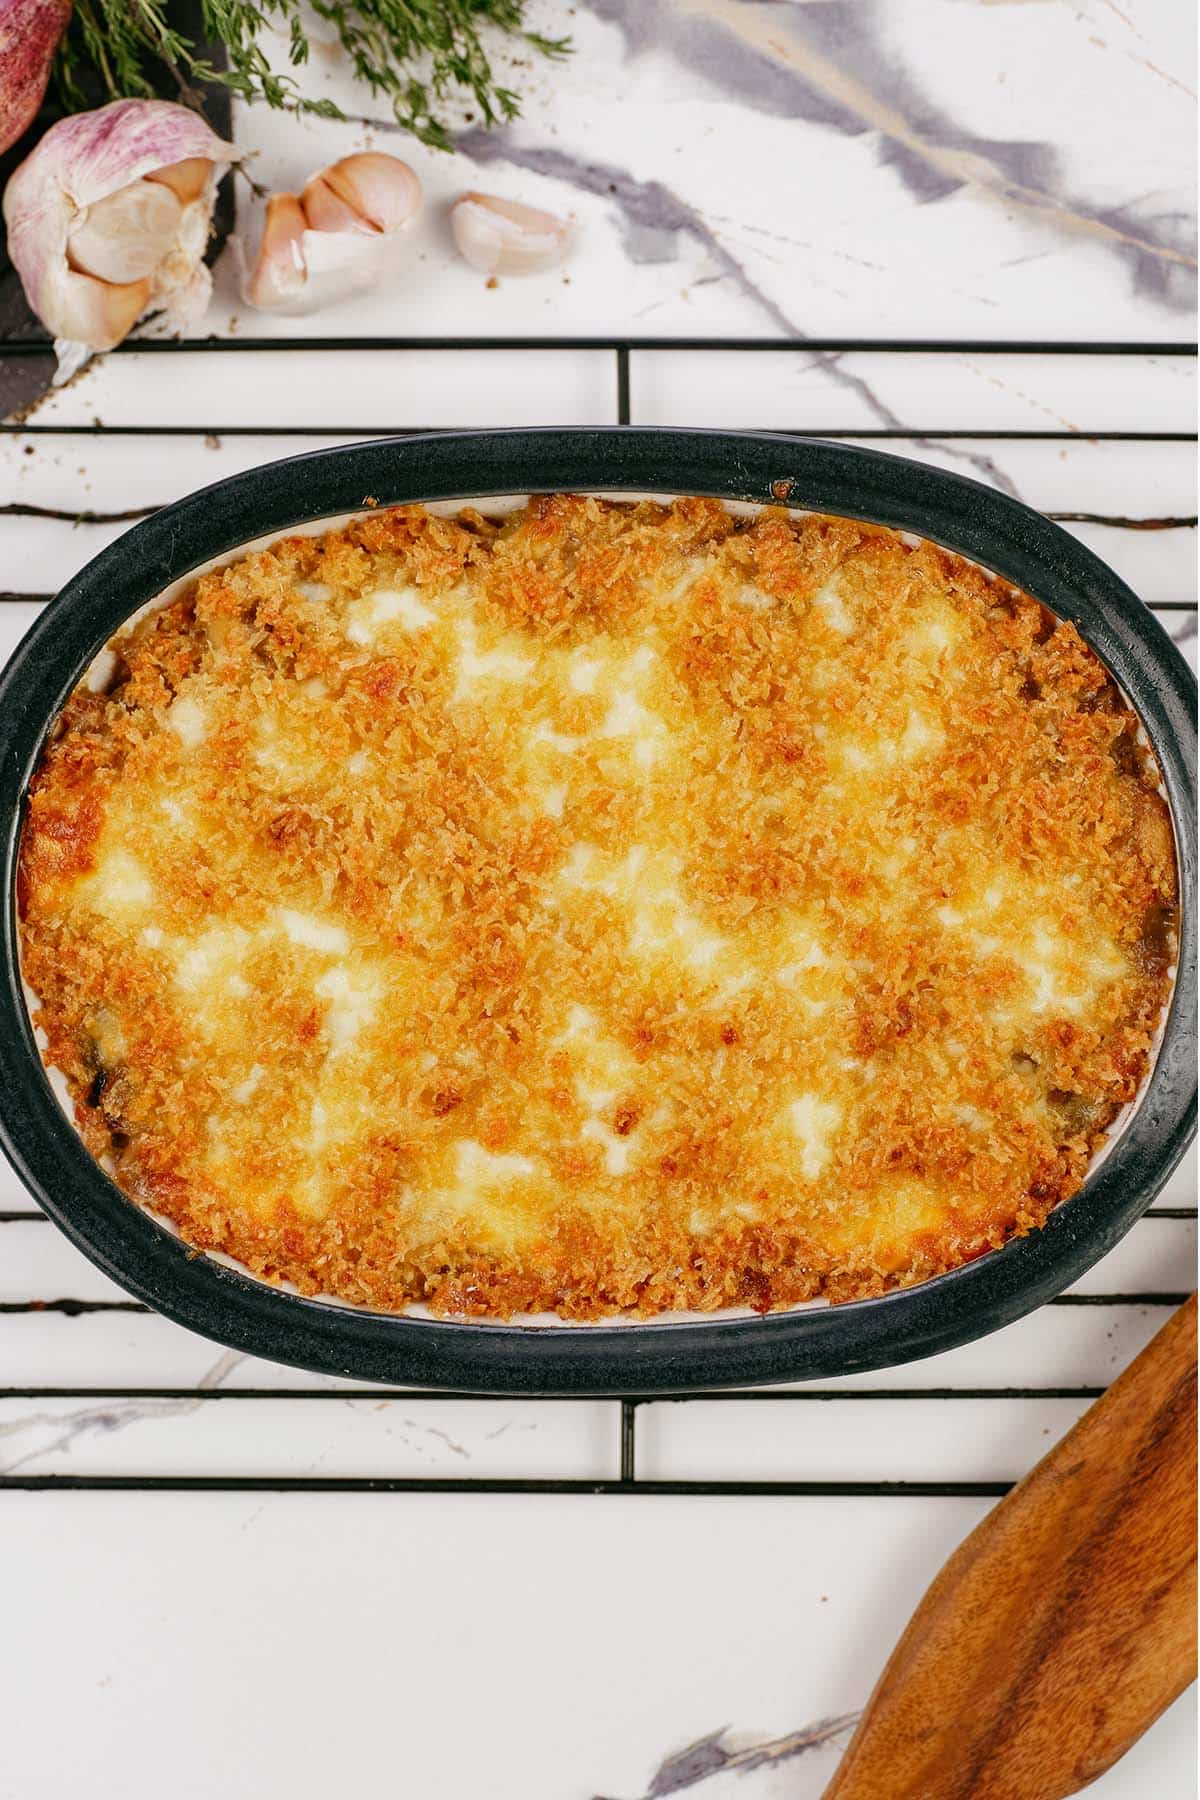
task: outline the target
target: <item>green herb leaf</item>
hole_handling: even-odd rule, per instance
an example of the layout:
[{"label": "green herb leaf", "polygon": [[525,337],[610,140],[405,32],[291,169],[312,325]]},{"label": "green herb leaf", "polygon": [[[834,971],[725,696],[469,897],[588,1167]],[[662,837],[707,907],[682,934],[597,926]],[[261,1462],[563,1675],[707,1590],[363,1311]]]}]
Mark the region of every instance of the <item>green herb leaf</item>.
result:
[{"label": "green herb leaf", "polygon": [[[163,0],[76,0],[72,21],[55,61],[58,92],[69,111],[95,106],[97,84],[104,99],[153,95],[161,90],[155,77],[166,69],[184,102],[202,109],[202,88],[217,83],[252,101],[310,116],[340,118],[344,115],[331,100],[305,97],[291,74],[273,69],[260,44],[268,32],[285,42],[291,67],[302,68],[310,54],[299,0],[201,0],[206,38],[224,46],[229,66],[216,69],[195,43],[169,26]],[[451,148],[442,105],[453,94],[468,94],[486,126],[519,116],[519,95],[498,80],[485,41],[486,34],[510,37],[543,56],[556,59],[570,52],[570,40],[549,38],[524,28],[525,0],[310,0],[312,11],[333,27],[355,76],[375,98],[389,103],[395,122],[431,147]]]}]

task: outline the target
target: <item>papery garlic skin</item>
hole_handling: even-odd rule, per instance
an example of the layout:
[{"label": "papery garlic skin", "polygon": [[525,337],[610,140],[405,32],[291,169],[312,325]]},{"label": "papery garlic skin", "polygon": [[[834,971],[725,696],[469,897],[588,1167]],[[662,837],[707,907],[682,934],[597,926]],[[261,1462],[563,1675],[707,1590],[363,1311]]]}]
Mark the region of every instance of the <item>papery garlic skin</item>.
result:
[{"label": "papery garlic skin", "polygon": [[414,171],[399,159],[383,153],[363,152],[344,158],[311,176],[300,196],[276,193],[268,200],[262,237],[254,264],[248,270],[242,287],[245,300],[260,310],[297,315],[310,313],[325,305],[370,291],[393,266],[397,238],[419,213],[422,187]]},{"label": "papery garlic skin", "polygon": [[307,280],[307,268],[303,252],[303,242],[307,227],[304,213],[297,197],[287,192],[270,196],[267,202],[264,227],[257,262],[245,285],[245,297],[250,304],[262,310],[285,310],[290,303],[302,297]]},{"label": "papery garlic skin", "polygon": [[[10,255],[32,309],[55,336],[59,383],[71,376],[94,352],[115,348],[145,311],[163,310],[172,329],[183,328],[206,308],[212,279],[203,261],[218,182],[241,152],[223,141],[190,109],[164,101],[124,100],[64,119],[50,129],[10,179],[2,202]],[[144,283],[145,299],[131,318],[129,309]]]},{"label": "papery garlic skin", "polygon": [[0,153],[19,139],[37,114],[48,84],[54,54],[71,17],[71,0],[0,0]]},{"label": "papery garlic skin", "polygon": [[144,178],[150,182],[160,184],[169,188],[183,206],[199,198],[205,191],[212,172],[211,159],[204,157],[189,157],[151,172]]},{"label": "papery garlic skin", "polygon": [[[355,213],[366,228],[381,234],[389,234],[401,229],[411,222],[419,211],[422,199],[421,183],[413,169],[399,159],[382,152],[364,152],[348,156],[326,168],[315,180],[324,184],[341,202]],[[307,189],[305,189],[305,207],[308,212]]]},{"label": "papery garlic skin", "polygon": [[489,275],[517,275],[543,272],[561,263],[569,247],[572,231],[570,223],[550,213],[499,197],[468,191],[451,208],[451,226],[458,251],[471,266]]},{"label": "papery garlic skin", "polygon": [[307,183],[297,204],[301,211],[302,228],[326,233],[353,232],[370,236],[375,234],[374,227],[334,191],[322,176],[315,176]]},{"label": "papery garlic skin", "polygon": [[148,278],[117,285],[80,272],[70,286],[69,323],[76,343],[89,343],[102,339],[113,340],[105,347],[112,347],[126,336],[150,303],[151,284]]}]

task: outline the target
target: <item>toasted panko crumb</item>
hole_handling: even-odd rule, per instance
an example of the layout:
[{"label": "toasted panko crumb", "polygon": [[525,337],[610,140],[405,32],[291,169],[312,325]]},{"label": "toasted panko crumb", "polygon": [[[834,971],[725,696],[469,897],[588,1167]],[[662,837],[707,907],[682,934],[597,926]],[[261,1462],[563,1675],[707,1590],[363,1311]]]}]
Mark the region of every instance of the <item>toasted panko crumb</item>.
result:
[{"label": "toasted panko crumb", "polygon": [[504,519],[385,508],[325,537],[289,536],[212,574],[114,639],[117,667],[104,692],[75,691],[32,784],[19,876],[24,970],[86,1142],[131,1197],[264,1278],[373,1307],[497,1317],[551,1311],[572,1319],[865,1297],[948,1270],[1034,1228],[1080,1184],[1113,1116],[1138,1092],[1170,986],[1177,924],[1174,834],[1137,720],[1074,627],[957,556],[870,525],[774,510],[736,519],[712,499],[630,504],[549,495]]}]

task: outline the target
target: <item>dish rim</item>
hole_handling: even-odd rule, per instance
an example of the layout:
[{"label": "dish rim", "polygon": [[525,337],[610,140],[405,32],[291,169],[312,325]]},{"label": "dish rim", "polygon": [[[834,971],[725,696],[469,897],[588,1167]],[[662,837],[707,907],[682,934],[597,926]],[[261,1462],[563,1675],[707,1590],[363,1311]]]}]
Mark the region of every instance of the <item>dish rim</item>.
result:
[{"label": "dish rim", "polygon": [[[907,1362],[978,1338],[1033,1310],[1079,1278],[1115,1244],[1153,1200],[1195,1133],[1196,907],[1196,679],[1152,613],[1099,557],[1023,503],[967,478],[873,449],[773,434],[613,426],[409,434],[334,446],[245,470],[188,496],[127,531],[72,578],[36,619],[0,679],[0,1143],[25,1184],[58,1227],[115,1282],[172,1320],[230,1347],[305,1369],[374,1381],[498,1394],[604,1396],[821,1379]],[[196,1252],[115,1186],[64,1116],[41,1063],[20,981],[15,869],[28,782],[68,695],[124,620],[192,571],[262,538],[377,505],[553,492],[694,494],[843,515],[914,533],[974,560],[1074,622],[1123,688],[1151,740],[1172,814],[1182,890],[1178,972],[1157,1058],[1125,1128],[1077,1194],[1058,1206],[1041,1229],[942,1276],[871,1299],[744,1317],[657,1318],[539,1325],[378,1313],[300,1296]]]}]

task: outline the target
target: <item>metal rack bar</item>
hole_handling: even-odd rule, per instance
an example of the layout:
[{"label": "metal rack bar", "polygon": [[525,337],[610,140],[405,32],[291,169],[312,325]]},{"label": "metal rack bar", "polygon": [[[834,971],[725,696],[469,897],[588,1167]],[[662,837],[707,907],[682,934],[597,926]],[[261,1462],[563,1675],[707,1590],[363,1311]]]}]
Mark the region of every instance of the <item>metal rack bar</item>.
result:
[{"label": "metal rack bar", "polygon": [[[1115,342],[1080,340],[1065,341],[1006,339],[901,339],[854,337],[764,337],[750,338],[633,336],[501,336],[473,337],[433,336],[367,336],[151,338],[127,339],[107,355],[202,353],[389,351],[589,350],[762,352],[916,354],[933,353],[1095,356],[1197,356],[1197,344],[1178,341]],[[0,355],[47,355],[51,347],[49,338],[0,339]]]},{"label": "metal rack bar", "polygon": [[[0,422],[0,434],[14,436],[194,437],[339,438],[353,439],[434,435],[452,432],[459,427],[412,425],[392,433],[374,425],[198,425],[109,424],[97,422],[75,424]],[[943,441],[1051,442],[1196,443],[1195,432],[1102,430],[1095,431],[889,427],[755,427],[748,423],[740,429],[756,429],[766,436],[776,435],[812,439],[847,438],[856,440]]]},{"label": "metal rack bar", "polygon": [[637,1403],[635,1399],[628,1398],[621,1401],[620,1479],[623,1484],[633,1484],[636,1480],[636,1425]]},{"label": "metal rack bar", "polygon": [[[609,1403],[619,1409],[619,1473],[602,1480],[404,1477],[73,1475],[0,1475],[0,1489],[71,1492],[332,1492],[365,1494],[471,1494],[935,1498],[997,1498],[1011,1489],[1008,1481],[726,1480],[657,1480],[638,1477],[638,1409],[648,1404],[718,1403],[784,1407],[852,1402],[1091,1401],[1104,1390],[1098,1386],[920,1388],[882,1385],[869,1388],[732,1389],[706,1393],[628,1394]],[[530,351],[603,352],[612,358],[617,423],[632,419],[631,357],[638,352],[789,353],[802,357],[868,355],[1081,358],[1195,358],[1195,343],[860,337],[664,337],[614,334],[609,336],[394,336],[259,337],[128,340],[114,355],[210,356],[255,354]],[[364,1402],[422,1407],[482,1398],[466,1393],[360,1388],[226,1388],[24,1385],[0,1388],[0,1401],[292,1402]],[[346,439],[422,435],[454,428],[409,426],[394,434],[373,425],[127,425],[39,423],[0,422],[0,433],[19,438],[180,438]],[[1184,431],[941,428],[892,426],[847,427],[776,429],[769,435],[887,441],[1192,444],[1196,434]],[[72,1320],[95,1314],[146,1314],[150,1310],[131,1300],[83,1300],[67,1297],[0,1303],[0,1316],[45,1313]],[[1183,1302],[1182,1292],[1067,1294],[1049,1303],[1056,1306],[1165,1308]],[[1138,530],[1191,527],[1194,515],[1160,519],[1067,512],[1048,516]],[[0,357],[50,357],[48,339],[0,340]],[[1145,1215],[1177,1220],[1195,1219],[1196,1208],[1172,1206]],[[0,512],[53,519],[54,510],[16,504]],[[0,593],[0,601],[38,603],[52,597],[45,593]],[[42,1213],[0,1211],[0,1224],[43,1219]],[[1158,613],[1194,611],[1191,601],[1158,601]],[[113,515],[97,515],[96,522],[118,523]],[[89,518],[84,510],[63,523]]]},{"label": "metal rack bar", "polygon": [[1016,1485],[1009,1481],[810,1481],[733,1481],[526,1479],[410,1477],[82,1476],[17,1475],[0,1476],[0,1491],[245,1492],[317,1492],[399,1494],[480,1494],[703,1496],[928,1498],[1001,1497]]},{"label": "metal rack bar", "polygon": [[[379,1405],[394,1403],[412,1404],[486,1400],[492,1397],[463,1390],[393,1389],[370,1386],[337,1388],[286,1388],[88,1387],[0,1387],[0,1401],[74,1399],[121,1401],[251,1401],[275,1403],[360,1400]],[[701,1399],[707,1403],[728,1402],[821,1403],[1042,1399],[1093,1399],[1105,1390],[1099,1386],[1070,1387],[833,1389],[812,1387],[779,1389],[720,1389],[697,1393],[630,1394],[618,1402],[631,1412],[646,1404],[685,1404]],[[595,1403],[586,1395],[555,1396],[555,1404],[588,1405]],[[633,1479],[635,1471],[632,1460],[622,1454],[622,1479]]]},{"label": "metal rack bar", "polygon": [[626,425],[630,423],[630,377],[629,346],[623,345],[616,348],[617,418],[619,424]]}]

